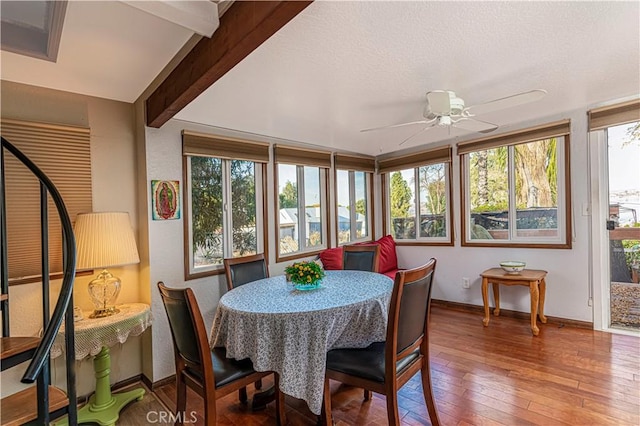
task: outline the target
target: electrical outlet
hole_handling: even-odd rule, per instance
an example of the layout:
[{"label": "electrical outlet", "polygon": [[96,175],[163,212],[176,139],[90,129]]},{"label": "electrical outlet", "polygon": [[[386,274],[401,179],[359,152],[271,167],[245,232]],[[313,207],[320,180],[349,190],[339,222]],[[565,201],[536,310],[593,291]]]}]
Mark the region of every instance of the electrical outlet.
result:
[{"label": "electrical outlet", "polygon": [[470,283],[469,278],[465,277],[463,277],[462,280],[462,287],[465,289],[469,289],[470,287]]}]

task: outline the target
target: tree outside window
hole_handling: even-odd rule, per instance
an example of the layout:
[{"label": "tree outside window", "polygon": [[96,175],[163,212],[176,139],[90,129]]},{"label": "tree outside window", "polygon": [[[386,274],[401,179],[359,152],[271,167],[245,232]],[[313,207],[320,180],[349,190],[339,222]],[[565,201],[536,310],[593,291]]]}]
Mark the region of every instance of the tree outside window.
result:
[{"label": "tree outside window", "polygon": [[242,160],[229,160],[211,157],[189,156],[188,161],[188,177],[187,186],[190,217],[188,218],[190,231],[188,235],[190,251],[189,269],[191,273],[207,272],[221,269],[224,257],[235,257],[256,254],[259,250],[259,241],[258,234],[262,232],[260,208],[258,201],[258,181],[261,185],[261,164]]},{"label": "tree outside window", "polygon": [[466,174],[469,205],[468,227],[470,240],[556,239],[560,237],[558,224],[559,192],[558,157],[562,154],[563,138],[560,137],[488,149],[467,154],[468,170]]},{"label": "tree outside window", "polygon": [[449,204],[449,194],[448,163],[436,163],[392,172],[389,179],[389,212],[391,224],[391,232],[396,240],[412,240],[430,242],[439,242],[450,241],[449,222],[450,211]]}]

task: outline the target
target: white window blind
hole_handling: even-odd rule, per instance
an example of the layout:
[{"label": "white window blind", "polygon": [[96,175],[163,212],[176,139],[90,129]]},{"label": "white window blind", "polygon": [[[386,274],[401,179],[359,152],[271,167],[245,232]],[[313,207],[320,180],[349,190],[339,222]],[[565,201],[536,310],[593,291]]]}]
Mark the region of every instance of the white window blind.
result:
[{"label": "white window blind", "polygon": [[[61,194],[73,223],[78,213],[92,211],[91,165],[90,148],[90,130],[86,128],[20,121],[3,118],[1,122],[2,136],[24,153],[50,178]],[[11,284],[40,281],[41,277],[40,196],[40,181],[19,161],[12,154],[5,150],[4,159],[8,256],[8,271]],[[49,226],[49,252],[50,274],[55,276],[62,271],[62,234],[60,222],[54,203],[49,196],[48,206]]]}]

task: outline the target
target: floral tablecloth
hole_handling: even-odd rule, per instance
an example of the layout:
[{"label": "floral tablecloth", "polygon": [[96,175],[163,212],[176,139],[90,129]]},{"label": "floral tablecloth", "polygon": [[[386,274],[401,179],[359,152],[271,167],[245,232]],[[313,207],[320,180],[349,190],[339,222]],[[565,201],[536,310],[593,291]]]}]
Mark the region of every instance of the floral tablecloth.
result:
[{"label": "floral tablecloth", "polygon": [[210,347],[226,346],[228,357],[238,359],[251,358],[256,371],[277,371],[280,375],[280,391],[297,398],[305,400],[313,413],[320,414],[322,403],[326,356],[327,351],[334,348],[365,347],[374,342],[384,340],[393,281],[385,275],[360,271],[327,271],[321,288],[311,291],[297,291],[281,276],[264,279],[240,286],[223,295],[219,302],[212,328],[210,339]]},{"label": "floral tablecloth", "polygon": [[[91,311],[83,312],[84,319],[74,322],[75,348],[75,359],[81,360],[88,356],[95,356],[100,352],[103,346],[110,347],[118,343],[124,343],[130,335],[135,336],[142,334],[151,324],[152,318],[149,305],[140,303],[116,305],[120,312],[107,317],[91,319]],[[56,358],[64,352],[64,337],[65,333],[64,323],[51,349],[51,357]]]}]

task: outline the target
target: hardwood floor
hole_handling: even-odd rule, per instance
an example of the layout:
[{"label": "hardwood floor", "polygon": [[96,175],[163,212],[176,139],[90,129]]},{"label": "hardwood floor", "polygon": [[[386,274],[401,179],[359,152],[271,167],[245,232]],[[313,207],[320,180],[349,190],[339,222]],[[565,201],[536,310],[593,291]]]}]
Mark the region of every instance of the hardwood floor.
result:
[{"label": "hardwood floor", "polygon": [[[540,324],[540,336],[532,337],[528,321],[504,317],[492,317],[488,328],[482,326],[482,315],[434,307],[431,320],[431,361],[435,397],[441,421],[445,425],[640,425],[640,338],[606,333],[555,324]],[[362,391],[332,382],[332,406],[336,425],[387,425],[385,397],[375,394],[370,402],[362,401]],[[272,403],[262,412],[252,413],[249,408],[238,402],[237,393],[218,400],[218,425],[275,425],[275,410]],[[399,391],[400,411],[403,426],[430,425],[418,375]],[[288,425],[316,425],[316,419],[308,410],[304,402],[287,397]],[[170,384],[157,389],[156,396],[173,410],[176,386]],[[201,420],[202,400],[194,393],[189,393],[188,410],[195,410]]]}]

